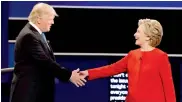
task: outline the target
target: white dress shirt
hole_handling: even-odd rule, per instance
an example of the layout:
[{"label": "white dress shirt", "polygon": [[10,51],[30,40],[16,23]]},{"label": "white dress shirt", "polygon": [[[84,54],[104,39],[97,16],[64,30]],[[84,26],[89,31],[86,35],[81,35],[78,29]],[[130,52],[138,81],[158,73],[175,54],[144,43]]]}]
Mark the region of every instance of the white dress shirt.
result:
[{"label": "white dress shirt", "polygon": [[29,22],[41,35],[42,33],[42,32],[36,25],[31,22]]},{"label": "white dress shirt", "polygon": [[[31,22],[28,23],[33,26],[39,33],[40,34],[42,34],[42,32],[36,25]],[[49,46],[46,40],[46,43],[49,49],[51,48]]]}]

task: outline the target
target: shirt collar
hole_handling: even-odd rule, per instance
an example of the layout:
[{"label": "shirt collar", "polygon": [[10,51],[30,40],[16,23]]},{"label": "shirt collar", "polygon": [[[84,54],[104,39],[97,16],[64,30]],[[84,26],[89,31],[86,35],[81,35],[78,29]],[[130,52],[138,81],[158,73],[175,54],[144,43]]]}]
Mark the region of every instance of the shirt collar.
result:
[{"label": "shirt collar", "polygon": [[29,22],[41,35],[42,33],[42,32],[36,25],[31,22]]}]

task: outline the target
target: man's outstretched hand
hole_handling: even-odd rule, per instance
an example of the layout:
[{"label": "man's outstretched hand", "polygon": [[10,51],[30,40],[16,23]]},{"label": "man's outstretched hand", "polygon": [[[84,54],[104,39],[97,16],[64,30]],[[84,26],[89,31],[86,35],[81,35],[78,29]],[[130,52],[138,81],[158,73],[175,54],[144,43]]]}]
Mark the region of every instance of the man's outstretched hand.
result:
[{"label": "man's outstretched hand", "polygon": [[82,75],[80,75],[79,71],[81,70],[79,68],[77,69],[73,71],[72,70],[72,74],[70,78],[70,81],[78,87],[80,86],[84,86],[86,81],[84,76]]}]

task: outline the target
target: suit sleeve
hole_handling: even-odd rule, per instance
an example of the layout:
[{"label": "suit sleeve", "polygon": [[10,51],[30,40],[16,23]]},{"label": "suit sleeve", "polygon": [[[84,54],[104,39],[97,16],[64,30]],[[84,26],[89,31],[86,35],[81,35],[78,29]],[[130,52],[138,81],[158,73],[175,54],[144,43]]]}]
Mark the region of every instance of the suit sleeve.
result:
[{"label": "suit sleeve", "polygon": [[112,64],[96,68],[90,69],[88,71],[89,77],[88,75],[88,80],[92,80],[94,79],[108,77],[110,76],[119,74],[126,71],[127,69],[127,64],[129,55],[126,56],[120,60]]},{"label": "suit sleeve", "polygon": [[162,80],[164,92],[165,96],[166,102],[176,102],[175,91],[173,83],[173,81],[171,67],[170,62],[169,62],[167,54],[165,54],[161,56],[160,59],[160,66],[161,64],[160,69],[160,75]]},{"label": "suit sleeve", "polygon": [[[25,43],[27,44],[25,44],[27,52],[30,54],[32,59],[36,61],[34,62],[36,62],[45,66],[50,66],[46,68],[50,68],[48,70],[53,72],[56,77],[60,80],[64,82],[69,81],[69,80],[71,76],[71,72],[66,69],[62,67],[57,63],[48,57],[46,53],[44,51],[39,41],[31,34],[27,34],[24,39],[25,39]],[[44,70],[43,68],[42,70]]]}]

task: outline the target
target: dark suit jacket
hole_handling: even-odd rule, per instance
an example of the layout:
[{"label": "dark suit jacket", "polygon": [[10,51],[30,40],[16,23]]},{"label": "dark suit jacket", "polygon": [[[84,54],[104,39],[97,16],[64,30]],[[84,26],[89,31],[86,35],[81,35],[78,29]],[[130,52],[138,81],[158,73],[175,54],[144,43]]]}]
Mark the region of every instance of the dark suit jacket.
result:
[{"label": "dark suit jacket", "polygon": [[64,82],[68,82],[71,75],[71,71],[69,71],[66,69],[60,66],[55,60],[52,49],[49,50],[49,49],[46,44],[42,37],[35,28],[28,23],[27,23],[23,29],[21,31],[16,40],[15,49],[15,65],[14,74],[11,87],[10,102],[54,102],[54,78],[56,77],[62,81]]}]

